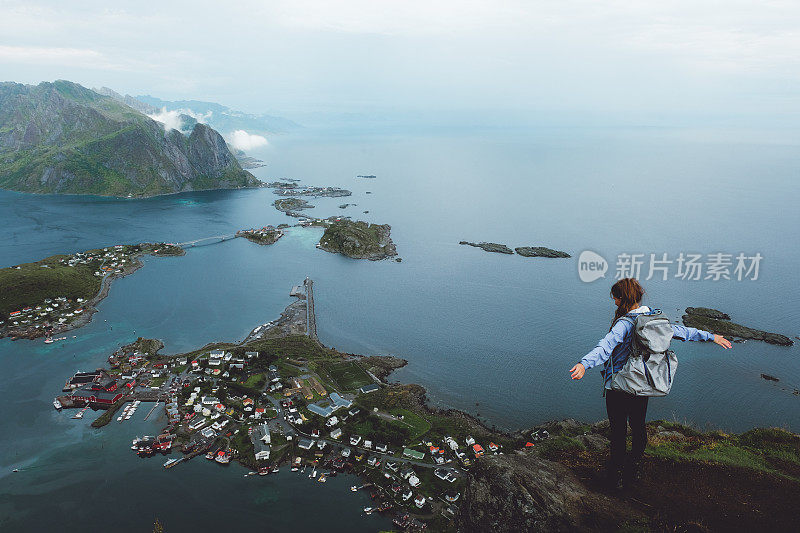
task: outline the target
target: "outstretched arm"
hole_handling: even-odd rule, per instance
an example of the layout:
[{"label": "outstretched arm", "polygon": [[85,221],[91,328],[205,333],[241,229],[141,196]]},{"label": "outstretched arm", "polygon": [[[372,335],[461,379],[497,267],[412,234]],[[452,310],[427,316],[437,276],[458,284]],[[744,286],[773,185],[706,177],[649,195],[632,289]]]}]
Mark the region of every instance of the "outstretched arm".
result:
[{"label": "outstretched arm", "polygon": [[673,337],[683,341],[712,341],[726,349],[732,348],[731,342],[719,335],[714,334],[710,332],[680,325],[672,324],[673,333]]}]

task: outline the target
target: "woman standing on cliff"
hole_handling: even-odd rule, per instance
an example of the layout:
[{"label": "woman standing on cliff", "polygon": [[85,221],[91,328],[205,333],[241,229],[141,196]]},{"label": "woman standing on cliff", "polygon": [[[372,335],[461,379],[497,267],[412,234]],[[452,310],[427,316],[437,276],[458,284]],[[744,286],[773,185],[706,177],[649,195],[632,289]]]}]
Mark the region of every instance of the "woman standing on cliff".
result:
[{"label": "woman standing on cliff", "polygon": [[[634,333],[631,321],[620,319],[626,316],[651,312],[649,307],[640,305],[645,291],[635,278],[625,278],[616,282],[611,288],[611,295],[617,308],[608,334],[600,340],[597,346],[570,369],[572,379],[579,380],[583,377],[587,369],[603,364],[604,392],[611,434],[611,459],[608,472],[609,482],[614,488],[622,488],[626,449],[627,424],[630,423],[632,435],[632,447],[630,459],[631,474],[634,479],[639,478],[641,461],[647,442],[645,423],[648,400],[648,396],[636,396],[620,390],[611,389],[611,360],[614,374],[622,370],[631,352]],[[722,336],[698,329],[672,324],[673,338],[694,341],[712,341],[726,349],[731,348],[731,343]]]}]

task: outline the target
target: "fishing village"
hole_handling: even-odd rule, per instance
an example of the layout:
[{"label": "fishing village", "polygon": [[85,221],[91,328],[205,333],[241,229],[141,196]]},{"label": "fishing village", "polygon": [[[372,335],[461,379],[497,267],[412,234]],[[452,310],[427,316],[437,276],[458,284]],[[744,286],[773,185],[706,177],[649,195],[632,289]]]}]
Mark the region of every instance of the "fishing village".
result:
[{"label": "fishing village", "polygon": [[66,255],[55,255],[33,263],[22,264],[0,269],[0,280],[6,291],[0,309],[0,337],[8,336],[14,339],[33,339],[45,336],[47,344],[66,339],[57,335],[87,324],[96,310],[94,306],[108,295],[111,282],[116,279],[131,274],[143,266],[140,257],[150,255],[163,257],[184,255],[185,251],[179,245],[164,243],[143,243],[135,245],[118,245]]},{"label": "fishing village", "polygon": [[143,458],[164,457],[164,469],[198,457],[223,466],[235,462],[246,468],[242,476],[266,476],[285,468],[318,484],[345,471],[362,479],[351,491],[368,491],[373,503],[362,510],[365,514],[390,512],[396,527],[409,530],[451,530],[465,483],[465,471],[487,454],[502,454],[504,449],[534,444],[491,431],[467,417],[428,411],[416,386],[388,385],[384,378],[406,361],[392,357],[363,357],[339,353],[320,344],[316,337],[312,280],[308,279],[291,289],[292,302],[277,320],[256,327],[241,344],[216,343],[188,353],[171,356],[160,355],[161,341],[140,338],[108,356],[108,368],[75,372],[53,403],[55,408],[75,413],[71,418],[82,419],[89,409],[103,411],[91,426],[98,428],[111,423],[123,424],[140,411],[146,411],[145,419],[165,415],[167,424],[155,435],[131,435],[131,452]]}]

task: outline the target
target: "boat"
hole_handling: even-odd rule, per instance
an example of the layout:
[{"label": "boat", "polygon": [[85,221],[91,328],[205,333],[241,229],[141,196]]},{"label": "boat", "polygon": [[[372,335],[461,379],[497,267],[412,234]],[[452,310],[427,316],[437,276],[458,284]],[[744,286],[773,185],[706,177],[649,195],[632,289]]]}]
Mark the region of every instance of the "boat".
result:
[{"label": "boat", "polygon": [[272,473],[278,473],[279,471],[279,467],[276,465],[274,468],[273,466]]},{"label": "boat", "polygon": [[292,467],[291,470],[293,472],[295,472],[299,470],[299,468],[297,467]]},{"label": "boat", "polygon": [[44,340],[44,343],[49,344],[54,342],[52,338],[48,337]]},{"label": "boat", "polygon": [[215,460],[217,463],[222,464],[228,464],[230,461],[230,454],[227,450],[225,451],[220,450],[216,455]]},{"label": "boat", "polygon": [[363,511],[364,511],[365,514],[371,514],[375,509],[372,507],[365,507]]},{"label": "boat", "polygon": [[326,477],[324,473],[322,474],[321,474],[317,480],[318,482],[322,483],[326,482]]},{"label": "boat", "polygon": [[260,467],[258,472],[260,476],[264,476],[269,474],[270,472],[270,471],[269,467]]},{"label": "boat", "polygon": [[15,468],[11,471],[15,473],[19,472],[19,469],[18,468]]},{"label": "boat", "polygon": [[353,492],[357,492],[358,488],[355,486],[351,486],[350,490]]},{"label": "boat", "polygon": [[154,439],[154,437],[145,435],[144,437],[139,437],[137,436],[132,442],[132,446],[136,446],[137,448],[140,444],[144,443],[148,443]]},{"label": "boat", "polygon": [[84,407],[84,408],[74,415],[73,416],[72,418],[75,419],[82,419],[87,408],[89,407]]},{"label": "boat", "polygon": [[138,449],[137,454],[141,457],[149,457],[153,456],[155,452],[154,451],[151,447],[147,446],[147,447],[142,446]]},{"label": "boat", "polygon": [[170,468],[183,459],[180,459],[170,458],[163,464],[164,468]]},{"label": "boat", "polygon": [[63,406],[57,398],[53,401],[54,408],[58,411],[62,411],[60,410],[64,407]]},{"label": "boat", "polygon": [[216,452],[211,452],[210,450],[205,456],[206,459],[210,460],[214,460],[214,459]]},{"label": "boat", "polygon": [[255,476],[253,475],[258,475],[258,473],[254,471],[251,471],[244,475],[244,477]]}]

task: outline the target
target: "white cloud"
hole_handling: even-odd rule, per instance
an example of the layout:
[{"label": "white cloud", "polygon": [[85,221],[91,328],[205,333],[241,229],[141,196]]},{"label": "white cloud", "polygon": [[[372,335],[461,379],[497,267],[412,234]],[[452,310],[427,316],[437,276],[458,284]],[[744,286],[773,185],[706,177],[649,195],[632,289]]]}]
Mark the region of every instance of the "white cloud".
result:
[{"label": "white cloud", "polygon": [[266,138],[262,136],[248,133],[244,130],[236,130],[228,135],[226,138],[227,142],[236,149],[246,151],[265,146],[269,143]]},{"label": "white cloud", "polygon": [[204,114],[197,113],[190,109],[167,110],[165,106],[157,113],[147,115],[152,119],[162,123],[166,131],[173,129],[181,131],[183,126],[183,120],[181,119],[181,115],[186,115],[191,117],[201,123],[207,123],[213,113],[210,111]]},{"label": "white cloud", "polygon": [[182,120],[178,111],[167,111],[165,107],[160,112],[153,114],[147,114],[152,119],[162,123],[166,131],[168,131],[172,129],[181,130],[182,126]]}]

